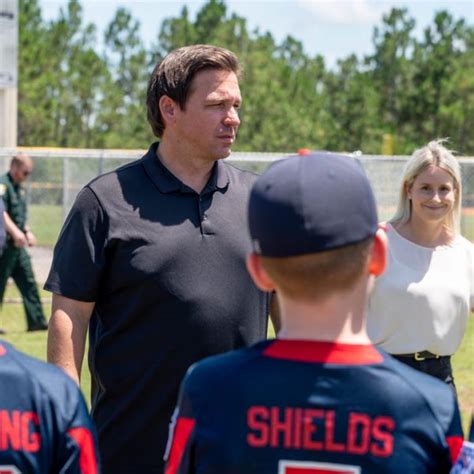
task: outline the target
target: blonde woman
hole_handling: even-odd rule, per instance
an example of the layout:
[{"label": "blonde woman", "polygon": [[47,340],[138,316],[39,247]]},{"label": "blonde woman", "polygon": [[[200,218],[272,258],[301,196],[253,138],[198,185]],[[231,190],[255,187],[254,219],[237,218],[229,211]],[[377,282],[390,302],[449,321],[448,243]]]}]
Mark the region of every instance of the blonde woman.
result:
[{"label": "blonde woman", "polygon": [[461,184],[460,166],[450,151],[438,139],[415,151],[406,165],[400,192],[398,208],[394,216],[387,224],[387,233],[389,241],[389,260],[386,272],[377,279],[370,302],[368,316],[368,332],[373,341],[401,361],[419,370],[437,377],[454,387],[450,356],[458,349],[465,331],[468,317],[473,304],[474,284],[473,245],[460,234]]}]

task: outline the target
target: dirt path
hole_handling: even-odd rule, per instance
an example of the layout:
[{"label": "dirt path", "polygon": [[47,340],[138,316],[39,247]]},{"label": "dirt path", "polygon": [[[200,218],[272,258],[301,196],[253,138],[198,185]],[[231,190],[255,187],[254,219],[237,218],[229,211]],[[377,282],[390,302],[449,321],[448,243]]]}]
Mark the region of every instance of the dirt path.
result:
[{"label": "dirt path", "polygon": [[[51,265],[53,253],[53,249],[46,247],[35,247],[27,249],[31,257],[33,269],[38,287],[42,288],[47,278]],[[13,303],[20,304],[22,301],[20,297],[7,297],[4,299],[4,303]],[[41,298],[43,303],[48,304],[51,302],[51,298],[47,296]],[[14,285],[13,280],[9,278],[9,284]]]},{"label": "dirt path", "polygon": [[33,247],[28,249],[29,252],[32,258],[32,263],[36,279],[38,284],[42,286],[46,280],[49,272],[52,260],[53,252],[53,248],[43,247]]}]

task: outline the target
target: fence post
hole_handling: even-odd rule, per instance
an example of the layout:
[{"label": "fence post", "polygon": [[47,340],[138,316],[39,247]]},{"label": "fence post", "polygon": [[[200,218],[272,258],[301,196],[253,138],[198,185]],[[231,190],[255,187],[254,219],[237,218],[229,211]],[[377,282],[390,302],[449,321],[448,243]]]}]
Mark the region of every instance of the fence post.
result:
[{"label": "fence post", "polygon": [[99,158],[99,175],[102,175],[104,172],[104,150],[101,150]]},{"label": "fence post", "polygon": [[63,155],[63,182],[62,205],[62,217],[64,222],[67,216],[69,205],[69,201],[70,195],[69,188],[70,166],[69,157]]}]

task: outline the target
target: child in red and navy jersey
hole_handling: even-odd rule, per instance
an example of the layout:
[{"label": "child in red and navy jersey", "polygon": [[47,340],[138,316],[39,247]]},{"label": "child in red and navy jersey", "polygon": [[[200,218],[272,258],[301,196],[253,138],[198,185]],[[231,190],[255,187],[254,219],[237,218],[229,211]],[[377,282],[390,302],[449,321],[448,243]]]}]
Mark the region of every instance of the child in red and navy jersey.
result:
[{"label": "child in red and navy jersey", "polygon": [[0,474],[43,474],[47,473],[76,474],[95,474],[99,472],[95,433],[82,395],[76,384],[58,368],[27,356],[19,352],[6,342],[0,340]]},{"label": "child in red and navy jersey", "polygon": [[384,271],[387,259],[387,240],[383,229],[379,229],[374,197],[367,178],[357,162],[348,157],[326,153],[316,153],[279,161],[258,179],[252,190],[249,206],[249,225],[254,250],[247,263],[250,274],[260,289],[277,292],[281,313],[282,327],[276,340],[264,341],[250,348],[207,359],[191,367],[183,383],[169,445],[166,473],[233,474],[275,474],[448,473],[463,443],[458,406],[452,391],[442,382],[402,364],[371,344],[365,326],[366,302],[375,278]]}]

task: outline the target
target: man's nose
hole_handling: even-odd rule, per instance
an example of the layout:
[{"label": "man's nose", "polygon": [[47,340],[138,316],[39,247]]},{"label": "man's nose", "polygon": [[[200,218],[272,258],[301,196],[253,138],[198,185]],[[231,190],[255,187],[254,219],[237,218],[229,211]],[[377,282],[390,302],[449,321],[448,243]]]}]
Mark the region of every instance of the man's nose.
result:
[{"label": "man's nose", "polygon": [[224,120],[225,125],[228,126],[236,127],[240,125],[240,120],[238,112],[236,108],[232,107],[229,111]]}]

